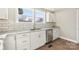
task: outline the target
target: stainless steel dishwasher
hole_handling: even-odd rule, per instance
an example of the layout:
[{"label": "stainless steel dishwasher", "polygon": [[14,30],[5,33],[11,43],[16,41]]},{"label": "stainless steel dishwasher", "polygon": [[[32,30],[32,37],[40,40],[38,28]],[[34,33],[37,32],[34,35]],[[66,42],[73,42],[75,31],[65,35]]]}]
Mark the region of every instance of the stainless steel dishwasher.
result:
[{"label": "stainless steel dishwasher", "polygon": [[48,43],[52,41],[53,39],[53,29],[47,29],[46,32],[46,42]]}]

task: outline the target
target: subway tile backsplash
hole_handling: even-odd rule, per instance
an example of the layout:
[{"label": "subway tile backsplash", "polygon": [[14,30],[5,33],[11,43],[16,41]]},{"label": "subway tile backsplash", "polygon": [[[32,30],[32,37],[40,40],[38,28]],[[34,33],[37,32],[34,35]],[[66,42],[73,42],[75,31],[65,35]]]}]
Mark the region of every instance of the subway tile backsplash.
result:
[{"label": "subway tile backsplash", "polygon": [[7,20],[3,21],[0,21],[0,32],[5,31],[20,30],[23,30],[32,29],[34,25],[35,27],[38,28],[51,27],[55,24],[54,23],[50,24],[49,22],[49,24],[37,23],[35,25],[31,24],[33,23],[16,23],[12,24],[8,22],[5,21]]},{"label": "subway tile backsplash", "polygon": [[55,24],[53,23],[35,23],[35,25],[32,23],[11,23],[7,21],[9,20],[0,20],[0,32],[6,31],[19,30],[23,30],[32,29],[34,25],[37,29],[38,28],[51,27]]},{"label": "subway tile backsplash", "polygon": [[9,27],[8,29],[8,21],[6,20],[0,20],[0,32],[7,31],[8,31]]}]

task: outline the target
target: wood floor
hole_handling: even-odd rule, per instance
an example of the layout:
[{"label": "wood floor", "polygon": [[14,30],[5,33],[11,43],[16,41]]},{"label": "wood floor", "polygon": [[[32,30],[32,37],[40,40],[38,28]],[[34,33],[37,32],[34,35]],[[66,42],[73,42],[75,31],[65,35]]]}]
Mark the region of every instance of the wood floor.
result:
[{"label": "wood floor", "polygon": [[36,50],[79,50],[79,44],[74,43],[63,39],[58,39],[54,41],[39,48]]}]

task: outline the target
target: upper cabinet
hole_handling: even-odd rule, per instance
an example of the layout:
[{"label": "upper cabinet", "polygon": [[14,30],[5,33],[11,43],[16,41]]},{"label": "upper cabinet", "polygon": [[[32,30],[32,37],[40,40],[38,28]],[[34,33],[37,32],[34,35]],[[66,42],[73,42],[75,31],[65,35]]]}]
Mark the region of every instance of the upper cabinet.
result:
[{"label": "upper cabinet", "polygon": [[5,19],[3,20],[8,19],[8,8],[0,8],[0,19],[2,20]]},{"label": "upper cabinet", "polygon": [[46,22],[56,22],[55,15],[55,13],[47,12],[46,13]]}]

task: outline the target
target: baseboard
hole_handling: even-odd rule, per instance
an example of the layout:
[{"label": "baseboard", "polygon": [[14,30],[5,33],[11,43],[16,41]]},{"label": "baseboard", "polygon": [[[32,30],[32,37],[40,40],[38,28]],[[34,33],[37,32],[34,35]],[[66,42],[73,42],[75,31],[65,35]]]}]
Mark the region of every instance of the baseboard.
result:
[{"label": "baseboard", "polygon": [[63,38],[62,39],[70,41],[75,43],[79,43],[79,42],[68,38],[60,36],[59,38]]}]

